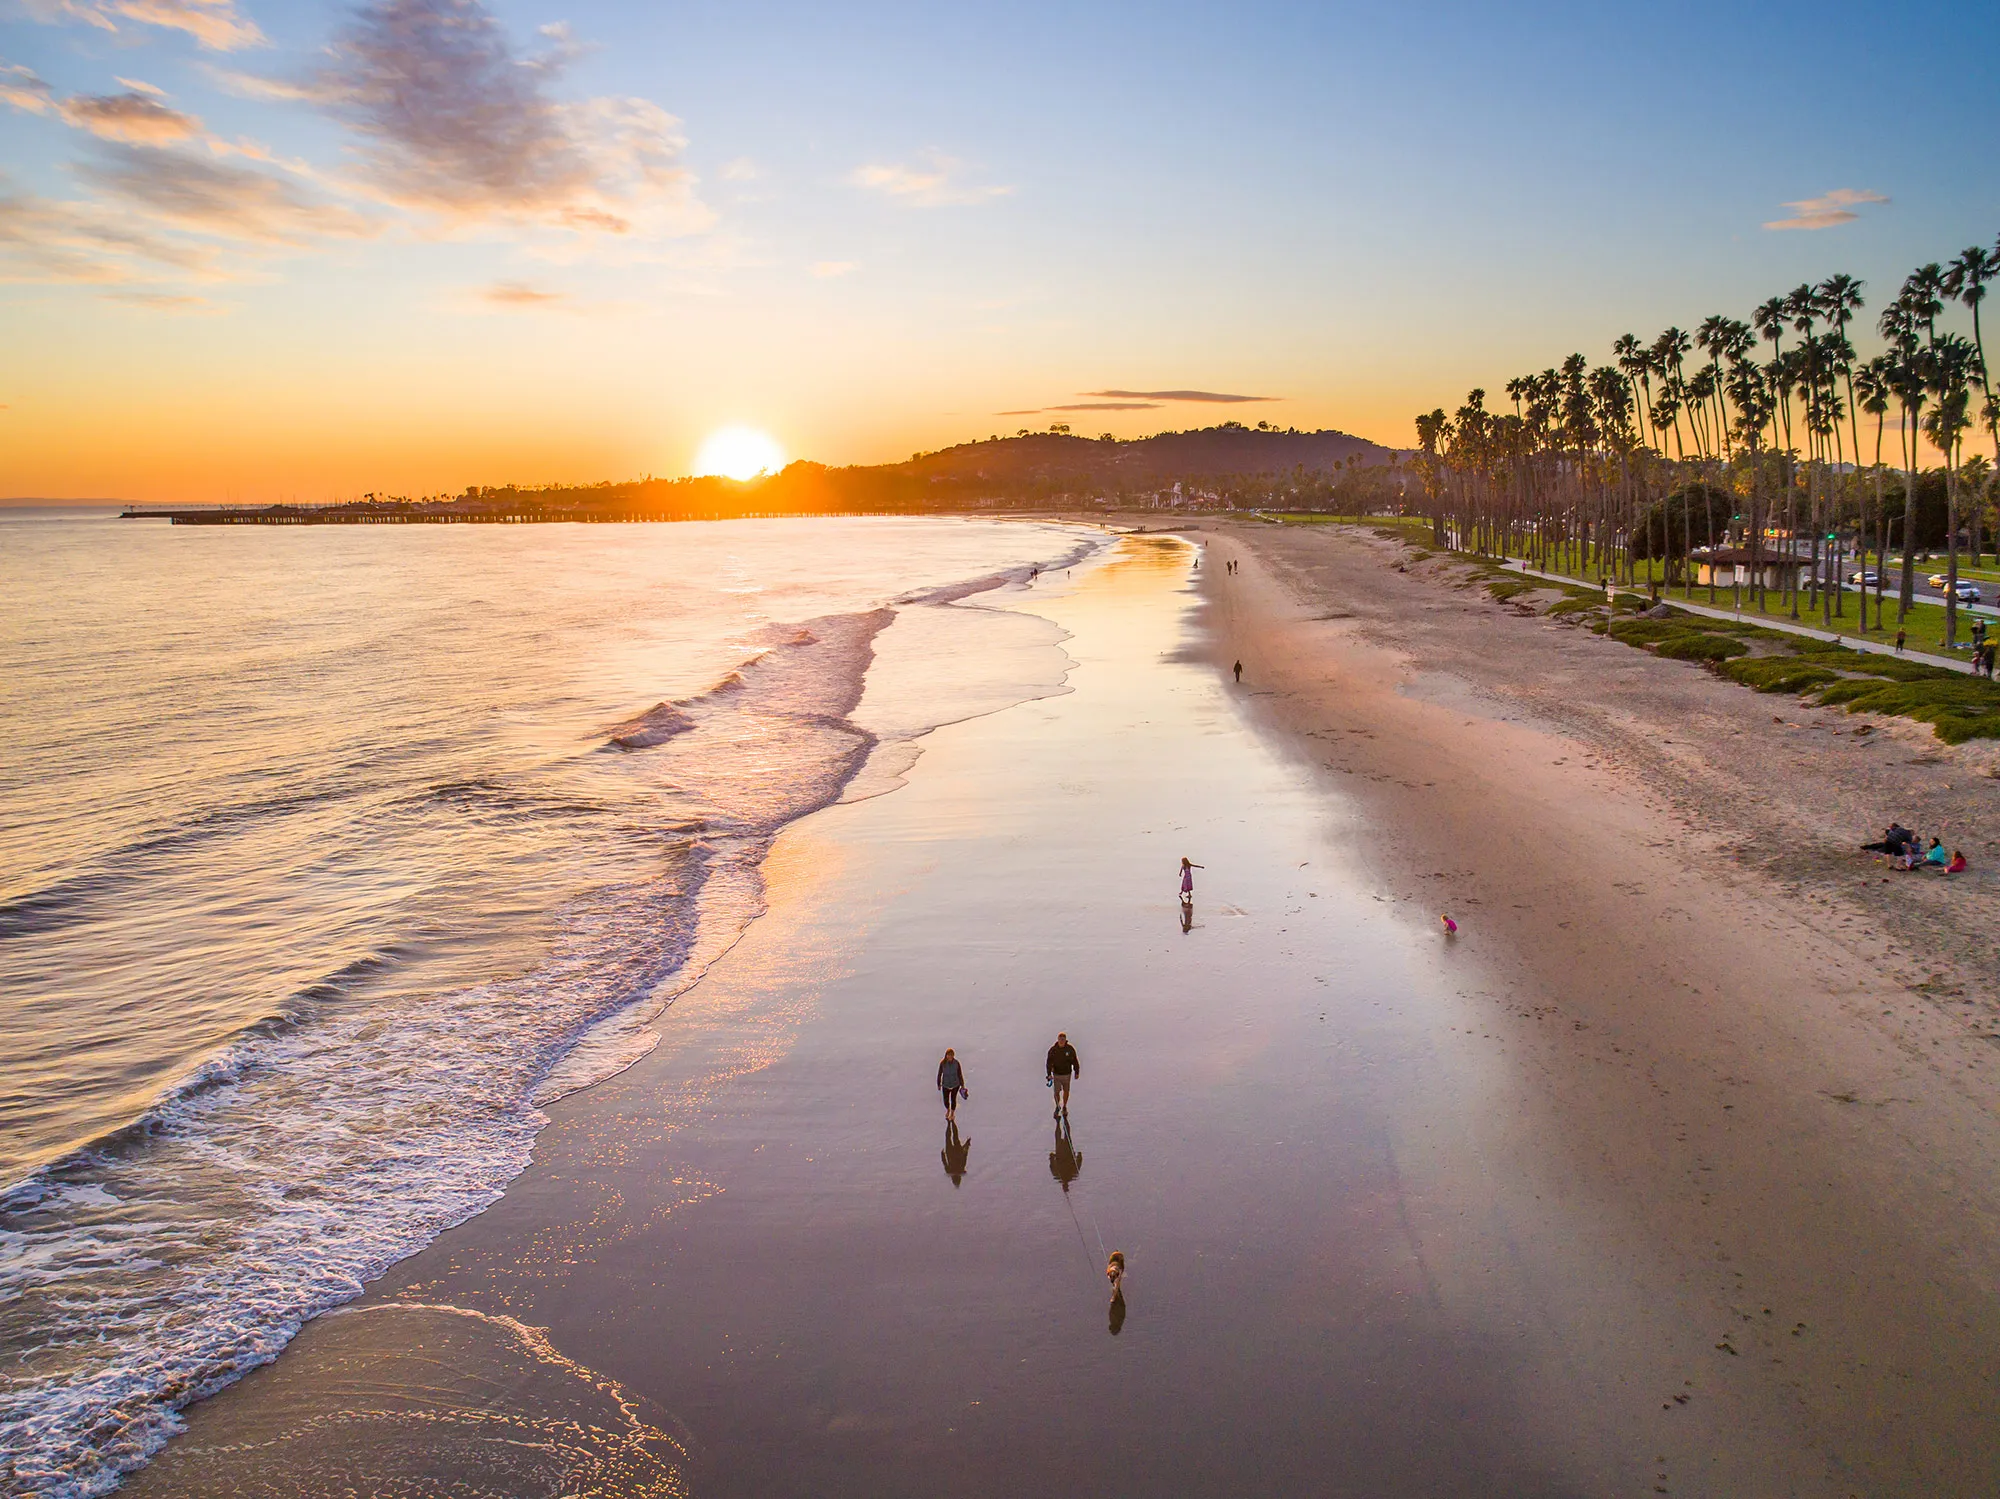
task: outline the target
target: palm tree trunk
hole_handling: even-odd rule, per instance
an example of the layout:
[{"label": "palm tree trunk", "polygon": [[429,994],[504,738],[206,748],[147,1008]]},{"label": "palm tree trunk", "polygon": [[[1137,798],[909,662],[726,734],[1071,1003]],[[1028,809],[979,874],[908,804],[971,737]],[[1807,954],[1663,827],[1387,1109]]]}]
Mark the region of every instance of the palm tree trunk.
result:
[{"label": "palm tree trunk", "polygon": [[1958,473],[1952,450],[1945,453],[1947,476],[1947,556],[1945,612],[1945,645],[1947,650],[1955,649],[1958,604],[1957,591],[1959,557],[1958,534]]},{"label": "palm tree trunk", "polygon": [[1898,623],[1903,624],[1914,605],[1914,552],[1913,541],[1915,522],[1918,451],[1918,408],[1905,403],[1904,409],[1906,423],[1904,436],[1906,449],[1907,476],[1901,539],[1901,568]]}]

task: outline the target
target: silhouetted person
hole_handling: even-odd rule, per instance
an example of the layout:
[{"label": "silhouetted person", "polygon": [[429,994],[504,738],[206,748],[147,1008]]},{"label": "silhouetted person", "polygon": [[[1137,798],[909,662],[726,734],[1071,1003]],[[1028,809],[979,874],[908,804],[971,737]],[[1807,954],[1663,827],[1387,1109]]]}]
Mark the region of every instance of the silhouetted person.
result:
[{"label": "silhouetted person", "polygon": [[1080,1077],[1080,1063],[1075,1049],[1068,1041],[1066,1033],[1060,1033],[1047,1053],[1046,1062],[1047,1077],[1051,1087],[1054,1106],[1053,1117],[1061,1118],[1065,1115],[1072,1079]]},{"label": "silhouetted person", "polygon": [[1075,1149],[1072,1137],[1066,1127],[1059,1127],[1056,1134],[1056,1145],[1049,1155],[1049,1164],[1052,1175],[1061,1185],[1066,1194],[1071,1184],[1079,1177],[1083,1163],[1080,1151]]},{"label": "silhouetted person", "polygon": [[967,1170],[970,1140],[961,1138],[954,1123],[948,1122],[944,1145],[941,1151],[941,1161],[955,1188],[960,1185]]},{"label": "silhouetted person", "polygon": [[1236,683],[1240,685],[1243,669],[1243,665],[1239,659],[1234,664],[1233,670]]}]

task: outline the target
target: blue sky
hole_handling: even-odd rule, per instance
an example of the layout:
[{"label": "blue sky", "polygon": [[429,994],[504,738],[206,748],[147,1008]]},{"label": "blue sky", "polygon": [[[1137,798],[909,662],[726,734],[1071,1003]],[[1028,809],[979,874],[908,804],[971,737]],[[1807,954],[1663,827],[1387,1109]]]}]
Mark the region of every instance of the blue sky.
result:
[{"label": "blue sky", "polygon": [[[390,0],[367,7],[263,0],[0,0],[0,312],[25,355],[0,372],[0,492],[241,499],[683,472],[705,432],[730,421],[766,427],[795,455],[870,462],[1026,424],[1102,389],[1200,389],[1281,397],[1258,414],[1408,444],[1412,415],[1580,350],[1601,361],[1617,333],[1696,323],[1838,270],[1864,278],[1872,307],[1913,266],[2000,235],[1992,59],[2000,54],[2000,6],[1581,7],[697,5]],[[1134,433],[1214,421],[1222,407],[1169,402],[1067,416],[1080,429]],[[438,39],[457,28],[485,38],[474,64]],[[1827,227],[1771,230],[1813,202]],[[414,104],[396,91],[411,75],[431,79]]]}]

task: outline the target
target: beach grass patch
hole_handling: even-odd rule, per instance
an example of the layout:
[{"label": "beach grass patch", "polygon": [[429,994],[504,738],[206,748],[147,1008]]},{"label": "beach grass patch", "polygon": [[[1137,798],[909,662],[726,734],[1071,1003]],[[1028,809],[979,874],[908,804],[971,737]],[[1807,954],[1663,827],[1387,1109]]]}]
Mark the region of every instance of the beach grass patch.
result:
[{"label": "beach grass patch", "polygon": [[1820,703],[1846,707],[1851,712],[1869,712],[1903,717],[1930,724],[1938,738],[1949,745],[1980,738],[2000,738],[2000,691],[1976,679],[1940,672],[1936,678],[1902,681],[1848,677],[1820,689]]},{"label": "beach grass patch", "polygon": [[1621,618],[1610,621],[1609,632],[1614,638],[1629,645],[1640,646],[1654,645],[1690,632],[1681,620],[1654,620],[1639,618]]},{"label": "beach grass patch", "polygon": [[1590,611],[1601,607],[1601,600],[1588,594],[1572,594],[1553,604],[1546,612],[1553,617],[1567,616]]},{"label": "beach grass patch", "polygon": [[1691,632],[1671,637],[1658,643],[1654,648],[1656,654],[1669,659],[1719,662],[1747,655],[1750,649],[1747,644],[1724,635]]},{"label": "beach grass patch", "polygon": [[1838,673],[1821,666],[1793,658],[1764,656],[1733,659],[1719,665],[1722,673],[1731,679],[1763,693],[1802,693],[1816,687],[1842,680]]}]

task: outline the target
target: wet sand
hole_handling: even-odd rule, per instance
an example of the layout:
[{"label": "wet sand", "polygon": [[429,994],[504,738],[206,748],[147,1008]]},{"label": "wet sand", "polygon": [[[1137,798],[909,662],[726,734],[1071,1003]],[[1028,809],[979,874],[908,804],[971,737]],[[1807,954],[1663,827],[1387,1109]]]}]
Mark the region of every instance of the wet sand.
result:
[{"label": "wet sand", "polygon": [[[661,1046],[627,1073],[553,1106],[532,1166],[501,1202],[306,1330],[278,1362],[190,1411],[190,1431],[128,1486],[135,1495],[406,1493],[705,1495],[1019,1493],[1468,1495],[1974,1493],[1996,1469],[1990,1119],[1966,1090],[1924,1090],[1924,1068],[1858,1022],[1870,985],[1748,900],[1702,903],[1645,853],[1645,811],[1590,783],[1533,773],[1550,740],[1442,679],[1407,692],[1407,662],[1319,623],[1245,551],[1241,587],[1190,578],[1185,546],[1153,537],[1006,603],[1064,626],[1072,691],[937,731],[902,789],[795,824],[769,861],[770,913],[668,1013]],[[1040,1058],[1060,1027],[1083,1055],[1067,1141],[1054,1131]],[[945,1044],[963,1056],[972,1092],[951,1143],[930,1079]],[[1131,1257],[1126,1316],[1115,1324],[1101,1271],[1106,1248]],[[1540,867],[1506,862],[1509,842],[1539,817],[1551,848]],[[1182,853],[1203,864],[1187,929],[1173,890]],[[1239,692],[1213,665],[1242,654],[1255,668]],[[1603,879],[1594,839],[1638,862]],[[1448,900],[1463,930],[1447,942],[1435,917]]]}]

